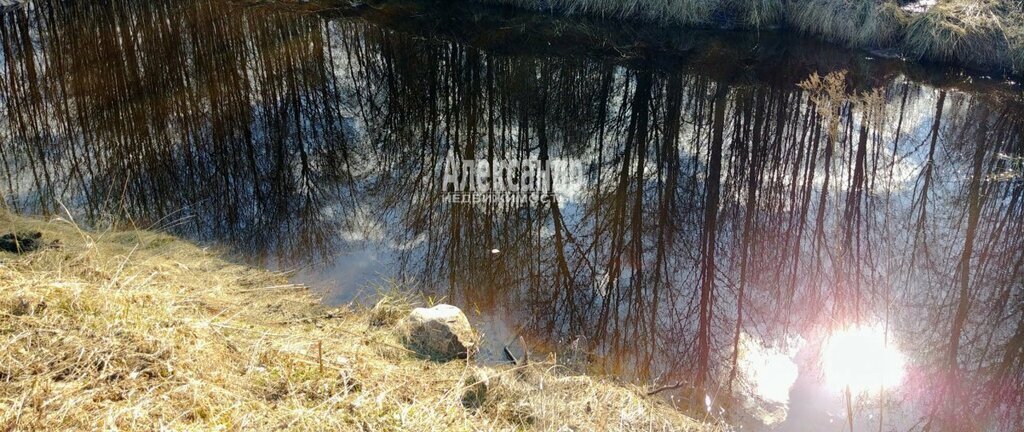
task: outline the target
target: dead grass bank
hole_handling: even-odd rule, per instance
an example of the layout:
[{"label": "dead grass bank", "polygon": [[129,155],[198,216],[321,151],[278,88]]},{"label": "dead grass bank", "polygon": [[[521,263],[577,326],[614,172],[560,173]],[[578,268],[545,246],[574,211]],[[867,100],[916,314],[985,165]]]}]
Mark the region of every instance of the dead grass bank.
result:
[{"label": "dead grass bank", "polygon": [[[64,246],[20,255],[0,252],[0,393],[0,430],[170,429],[175,430],[550,430],[565,426],[580,430],[710,430],[661,402],[642,396],[634,389],[589,377],[564,374],[550,364],[500,368],[482,367],[463,360],[442,364],[420,359],[402,347],[394,329],[395,320],[411,307],[409,301],[392,299],[373,309],[354,307],[326,308],[304,288],[288,284],[283,275],[228,263],[212,252],[162,234],[147,232],[84,232],[64,221],[47,222],[0,214],[0,230],[42,230],[45,240],[60,239]],[[485,393],[473,384],[484,377],[489,382]]]},{"label": "dead grass bank", "polygon": [[890,50],[911,59],[949,63],[982,69],[1000,69],[1008,73],[1024,74],[1024,3],[1014,0],[938,0],[922,3],[917,0],[482,0],[487,2],[513,5],[529,9],[627,19],[639,19],[670,24],[751,29],[783,28],[857,48]]}]

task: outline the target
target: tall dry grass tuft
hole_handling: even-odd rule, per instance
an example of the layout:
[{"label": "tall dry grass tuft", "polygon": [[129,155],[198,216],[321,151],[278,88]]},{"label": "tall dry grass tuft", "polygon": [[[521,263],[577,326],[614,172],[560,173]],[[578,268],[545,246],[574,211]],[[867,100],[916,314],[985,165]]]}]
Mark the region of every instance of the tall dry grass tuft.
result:
[{"label": "tall dry grass tuft", "polygon": [[1024,71],[1024,25],[1016,26],[1009,29],[1008,39],[1010,63],[1013,70],[1018,71]]},{"label": "tall dry grass tuft", "polygon": [[[917,58],[945,61],[957,61],[972,65],[983,66],[995,66],[1006,65],[1010,48],[1008,35],[1016,28],[1020,28],[1024,23],[1019,21],[1019,15],[1009,13],[1008,5],[996,0],[974,0],[970,1],[953,1],[941,2],[924,13],[916,15],[911,21],[904,37],[904,46],[907,52]],[[1018,19],[1009,20],[1010,16]]]},{"label": "tall dry grass tuft", "polygon": [[[633,389],[593,378],[561,374],[553,364],[540,362],[521,368],[479,367],[464,361],[441,364],[420,359],[400,345],[395,324],[413,305],[400,295],[383,299],[375,308],[326,308],[303,287],[289,284],[283,275],[225,262],[214,252],[165,235],[141,231],[88,233],[65,221],[44,222],[0,213],[0,230],[41,231],[47,241],[60,239],[64,246],[21,255],[0,252],[0,390],[0,430],[108,430],[112,429],[169,430],[502,430],[547,429],[564,425],[581,431],[607,427],[637,430],[712,430]],[[482,378],[489,382],[484,388],[476,384]]]},{"label": "tall dry grass tuft", "polygon": [[714,13],[721,5],[721,0],[652,0],[652,7],[646,10],[651,18],[666,22],[673,22],[682,24],[699,25],[707,22],[711,20]]},{"label": "tall dry grass tuft", "polygon": [[745,26],[757,29],[773,27],[780,25],[783,21],[784,13],[786,9],[785,5],[782,0],[732,0],[742,22]]},{"label": "tall dry grass tuft", "polygon": [[891,0],[811,0],[807,2],[789,2],[788,7],[788,19],[792,27],[806,34],[817,35],[831,41],[851,46],[878,48],[891,48],[897,45],[909,20],[906,12]]},{"label": "tall dry grass tuft", "polygon": [[855,19],[856,4],[852,1],[846,0],[811,0],[804,2],[788,2],[788,19],[792,26],[803,33],[818,35],[830,40],[847,43],[857,32],[857,23]]},{"label": "tall dry grass tuft", "polygon": [[820,117],[826,121],[826,131],[832,143],[838,141],[842,110],[845,106],[853,101],[854,96],[847,91],[847,71],[836,71],[822,77],[816,73],[813,74],[797,86],[808,92],[810,100],[814,105],[816,111]]},{"label": "tall dry grass tuft", "polygon": [[902,37],[910,21],[909,14],[892,1],[885,1],[880,3],[872,2],[863,2],[861,9],[858,30],[854,37],[846,43],[852,46],[883,48],[889,48],[898,47]]}]

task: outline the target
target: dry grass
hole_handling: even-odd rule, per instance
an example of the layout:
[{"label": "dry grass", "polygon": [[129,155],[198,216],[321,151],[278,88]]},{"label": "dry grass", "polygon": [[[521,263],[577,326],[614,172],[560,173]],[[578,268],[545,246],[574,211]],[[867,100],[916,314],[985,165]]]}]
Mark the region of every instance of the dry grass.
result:
[{"label": "dry grass", "polygon": [[853,18],[858,12],[856,3],[849,1],[821,0],[809,0],[805,2],[792,2],[788,3],[789,20],[795,28],[805,33],[820,35],[834,41],[848,42],[857,34],[858,22]]},{"label": "dry grass", "polygon": [[997,68],[1020,74],[1024,72],[1024,14],[1021,2],[1014,0],[939,0],[935,6],[923,13],[904,10],[898,0],[484,0],[532,9],[553,10],[629,19],[639,19],[688,25],[758,29],[781,27],[853,47],[872,49],[890,49],[915,59],[952,63],[987,69]]},{"label": "dry grass", "polygon": [[1018,26],[1010,29],[1008,33],[1009,43],[1009,53],[1011,68],[1019,73],[1024,70],[1024,26]]},{"label": "dry grass", "polygon": [[846,41],[850,45],[862,47],[890,47],[897,46],[909,22],[909,15],[893,2],[884,2],[879,4],[871,3],[865,3],[861,10],[861,24],[853,39]]},{"label": "dry grass", "polygon": [[889,1],[880,2],[872,0],[810,0],[805,2],[790,2],[787,17],[790,26],[806,34],[817,35],[825,39],[851,46],[875,48],[890,48],[897,45],[908,23],[908,15],[896,3]]},{"label": "dry grass", "polygon": [[325,308],[303,287],[289,285],[282,275],[228,263],[212,252],[164,235],[147,232],[86,233],[63,221],[46,222],[0,214],[0,229],[43,231],[45,240],[60,239],[65,246],[19,256],[0,252],[0,364],[0,430],[93,430],[104,429],[241,430],[258,429],[329,430],[493,430],[552,429],[565,425],[580,430],[709,430],[661,402],[642,396],[634,389],[592,378],[559,373],[552,364],[539,363],[521,368],[490,368],[459,361],[442,364],[420,359],[400,346],[394,323],[412,306],[404,299],[388,298],[373,308]]},{"label": "dry grass", "polygon": [[1024,26],[1017,8],[1001,0],[942,1],[924,13],[915,16],[908,27],[904,40],[904,46],[907,52],[916,57],[944,61],[959,62],[972,65],[1008,65],[1009,53],[1011,49],[1008,35]]},{"label": "dry grass", "polygon": [[733,0],[734,4],[742,23],[746,26],[753,28],[765,28],[778,25],[783,17],[786,7],[783,0]]}]

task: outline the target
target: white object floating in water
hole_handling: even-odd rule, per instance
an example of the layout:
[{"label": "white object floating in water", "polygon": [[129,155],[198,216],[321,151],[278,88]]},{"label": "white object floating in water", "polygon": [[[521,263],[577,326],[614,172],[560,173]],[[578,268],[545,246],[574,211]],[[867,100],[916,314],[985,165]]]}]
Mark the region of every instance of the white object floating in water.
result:
[{"label": "white object floating in water", "polygon": [[497,254],[500,253],[500,250],[496,248],[492,249],[489,251],[493,254]]}]

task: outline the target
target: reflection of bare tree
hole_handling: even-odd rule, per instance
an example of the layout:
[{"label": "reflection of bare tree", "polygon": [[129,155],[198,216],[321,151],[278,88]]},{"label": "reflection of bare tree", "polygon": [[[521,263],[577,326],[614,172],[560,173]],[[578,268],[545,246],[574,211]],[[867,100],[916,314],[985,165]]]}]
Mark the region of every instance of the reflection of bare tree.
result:
[{"label": "reflection of bare tree", "polygon": [[[1,17],[0,142],[7,202],[22,211],[55,213],[64,202],[95,222],[107,218],[163,226],[194,238],[226,241],[247,255],[303,263],[318,258],[335,259],[336,250],[362,239],[383,244],[412,285],[512,323],[535,343],[586,340],[594,369],[646,381],[683,382],[701,406],[704,394],[733,396],[743,387],[738,369],[743,334],[767,343],[794,335],[814,335],[838,326],[880,320],[914,360],[913,384],[897,398],[925,401],[934,427],[1019,429],[1024,390],[1024,235],[1021,181],[990,181],[1003,155],[1020,156],[1022,148],[1021,100],[930,88],[899,80],[869,91],[851,91],[848,78],[835,79],[828,100],[820,87],[749,80],[741,64],[708,71],[697,54],[681,55],[668,65],[649,52],[628,60],[494,52],[449,39],[419,37],[353,19],[327,20],[255,9],[245,14],[220,3],[158,2],[42,6]],[[587,171],[557,205],[443,205],[438,168],[450,147],[461,157],[485,159],[560,158],[581,162]]]},{"label": "reflection of bare tree", "polygon": [[[152,223],[202,237],[230,238],[251,254],[262,255],[267,248],[286,250],[331,242],[334,222],[323,211],[340,193],[338,186],[348,181],[345,147],[347,133],[336,82],[330,70],[318,22],[310,20],[296,22],[274,13],[246,17],[221,5],[157,3],[132,4],[131,15],[110,13],[108,5],[63,5],[8,18],[4,36],[6,80],[2,90],[8,115],[2,125],[13,136],[4,142],[10,199],[15,207],[41,212],[57,211],[59,200],[81,210],[94,220],[108,214],[144,225]],[[28,175],[32,176],[32,193],[15,185]],[[28,32],[29,22],[38,27],[40,37]]]}]

